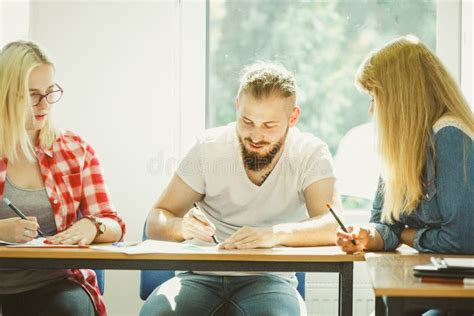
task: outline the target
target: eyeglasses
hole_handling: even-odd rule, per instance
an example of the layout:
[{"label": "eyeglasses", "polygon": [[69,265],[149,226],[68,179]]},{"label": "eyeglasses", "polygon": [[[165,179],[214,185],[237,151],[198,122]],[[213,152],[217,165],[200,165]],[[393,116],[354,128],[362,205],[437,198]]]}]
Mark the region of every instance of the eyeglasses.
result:
[{"label": "eyeglasses", "polygon": [[30,97],[31,106],[37,106],[43,99],[44,98],[47,102],[48,104],[52,104],[58,102],[61,98],[63,94],[63,89],[57,84],[55,84],[52,91],[49,92],[44,95],[37,93],[31,94]]}]

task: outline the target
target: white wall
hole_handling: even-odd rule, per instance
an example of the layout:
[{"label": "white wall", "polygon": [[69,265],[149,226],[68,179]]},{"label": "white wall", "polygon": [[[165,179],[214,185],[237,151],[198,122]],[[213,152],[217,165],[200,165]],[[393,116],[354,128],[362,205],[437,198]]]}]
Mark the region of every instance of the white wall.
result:
[{"label": "white wall", "polygon": [[[180,134],[178,127],[181,120],[178,92],[179,84],[177,66],[180,61],[177,51],[179,36],[179,26],[176,22],[178,11],[175,1],[163,1],[131,2],[65,2],[51,1],[33,2],[31,9],[31,39],[38,42],[48,50],[57,66],[57,81],[64,87],[65,95],[55,110],[56,120],[59,124],[80,134],[94,146],[101,160],[113,201],[125,220],[128,228],[127,240],[141,239],[142,227],[149,210],[167,181],[169,173],[163,171],[163,162],[169,162],[168,171],[172,171],[177,157]],[[136,315],[142,303],[138,297],[139,271],[106,271],[105,298],[110,315]]]},{"label": "white wall", "polygon": [[29,7],[30,5],[28,1],[16,0],[0,0],[0,47],[2,47],[9,42],[20,39],[28,39],[29,35]]}]

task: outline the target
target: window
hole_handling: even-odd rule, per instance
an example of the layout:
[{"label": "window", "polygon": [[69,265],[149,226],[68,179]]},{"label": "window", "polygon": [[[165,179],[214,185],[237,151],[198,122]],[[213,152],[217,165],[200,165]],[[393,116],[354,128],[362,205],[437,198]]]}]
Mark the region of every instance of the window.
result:
[{"label": "window", "polygon": [[238,76],[243,66],[260,59],[280,62],[295,74],[299,87],[298,103],[303,110],[298,126],[301,130],[310,132],[327,142],[336,160],[336,167],[339,171],[345,208],[369,208],[379,174],[373,166],[373,145],[370,141],[373,130],[367,112],[370,98],[353,87],[354,76],[359,65],[370,51],[399,36],[413,33],[432,49],[436,50],[437,4],[435,0],[419,1],[294,1],[290,0],[272,1],[213,1],[208,1],[208,46],[207,127],[219,126],[235,120],[234,100],[238,89]]}]

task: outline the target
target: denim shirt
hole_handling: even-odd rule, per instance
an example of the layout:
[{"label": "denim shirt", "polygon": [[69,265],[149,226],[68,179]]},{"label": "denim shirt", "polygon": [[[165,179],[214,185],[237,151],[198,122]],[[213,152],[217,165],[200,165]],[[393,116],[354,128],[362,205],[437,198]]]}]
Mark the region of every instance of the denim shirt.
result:
[{"label": "denim shirt", "polygon": [[431,147],[428,151],[423,180],[425,189],[423,198],[418,207],[409,215],[404,214],[400,216],[400,221],[393,224],[386,224],[381,222],[381,213],[384,199],[383,192],[383,184],[380,180],[373,206],[372,214],[370,222],[374,224],[384,242],[384,250],[389,251],[396,249],[400,243],[401,231],[406,226],[417,229],[413,244],[415,249],[421,252],[456,253],[474,254],[474,153],[473,138],[457,127],[449,125],[443,127],[434,134],[434,148]]}]

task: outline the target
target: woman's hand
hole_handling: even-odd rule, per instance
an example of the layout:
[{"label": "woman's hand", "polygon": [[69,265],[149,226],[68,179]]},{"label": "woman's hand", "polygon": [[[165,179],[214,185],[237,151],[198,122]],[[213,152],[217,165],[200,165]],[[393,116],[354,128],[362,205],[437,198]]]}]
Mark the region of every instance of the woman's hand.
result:
[{"label": "woman's hand", "polygon": [[415,235],[417,230],[414,228],[413,228],[406,227],[402,229],[400,241],[401,239],[401,243],[405,244],[411,247],[413,247]]},{"label": "woman's hand", "polygon": [[97,233],[97,229],[95,225],[90,219],[84,218],[75,223],[71,227],[64,231],[55,235],[56,236],[47,237],[46,242],[53,244],[71,244],[86,245],[91,244],[94,240]]},{"label": "woman's hand", "polygon": [[39,225],[37,221],[36,217],[27,217],[28,220],[25,220],[18,217],[8,218],[9,219],[0,220],[0,239],[5,241],[19,243],[25,243],[30,241],[38,236],[37,230],[39,229]]},{"label": "woman's hand", "polygon": [[[362,251],[367,249],[370,242],[373,237],[373,233],[371,228],[367,227],[363,227],[358,225],[349,225],[347,227],[348,233],[344,232],[339,226],[336,232],[336,243],[341,249],[343,251],[350,254]],[[351,242],[355,240],[355,245]]]}]

